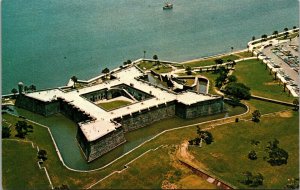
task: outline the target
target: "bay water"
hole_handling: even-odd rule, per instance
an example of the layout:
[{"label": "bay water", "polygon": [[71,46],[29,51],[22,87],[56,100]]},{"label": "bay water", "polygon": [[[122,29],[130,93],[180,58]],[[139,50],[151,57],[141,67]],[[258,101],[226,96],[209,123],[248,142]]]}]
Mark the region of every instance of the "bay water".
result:
[{"label": "bay water", "polygon": [[297,0],[170,0],[174,5],[173,10],[163,10],[164,1],[159,0],[24,0],[4,0],[2,6],[2,94],[10,93],[12,88],[16,88],[19,81],[23,81],[28,86],[32,84],[36,85],[38,89],[50,88],[65,85],[73,74],[80,79],[87,79],[99,75],[105,67],[112,69],[119,66],[128,59],[132,60],[143,57],[143,51],[146,51],[146,58],[151,58],[156,53],[161,60],[182,61],[231,51],[231,46],[236,50],[245,48],[248,41],[254,36],[259,37],[263,34],[270,34],[275,30],[282,31],[286,27],[291,28],[298,25],[299,20],[298,12],[299,8]]}]

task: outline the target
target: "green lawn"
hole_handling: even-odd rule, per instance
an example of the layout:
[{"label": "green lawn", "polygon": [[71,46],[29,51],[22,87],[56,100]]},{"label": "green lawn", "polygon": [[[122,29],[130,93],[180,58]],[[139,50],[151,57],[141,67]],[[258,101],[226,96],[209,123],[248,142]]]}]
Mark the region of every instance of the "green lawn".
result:
[{"label": "green lawn", "polygon": [[215,60],[217,59],[221,59],[225,62],[230,59],[230,60],[234,60],[239,59],[239,57],[233,54],[234,55],[227,55],[213,58],[205,59],[200,61],[196,61],[183,64],[186,66],[195,67],[203,66],[214,65],[215,65]]},{"label": "green lawn", "polygon": [[172,71],[172,67],[167,66],[165,65],[161,65],[161,67],[160,65],[158,69],[158,67],[153,68],[153,72],[154,71],[157,73],[167,73]]},{"label": "green lawn", "polygon": [[159,148],[158,150],[152,151],[143,156],[139,159],[129,165],[129,168],[121,173],[115,174],[107,178],[107,179],[93,187],[97,189],[149,189],[147,188],[156,189],[161,189],[162,182],[166,180],[180,188],[205,189],[216,189],[216,186],[197,176],[191,175],[191,171],[187,169],[183,166],[179,167],[178,161],[174,158],[175,150],[176,150],[174,146],[169,146],[167,147]]},{"label": "green lawn", "polygon": [[97,104],[100,107],[108,111],[111,110],[115,109],[131,104],[131,102],[122,100],[116,100],[114,101],[101,103]]},{"label": "green lawn", "polygon": [[[264,177],[264,185],[260,188],[283,189],[289,178],[295,177],[299,177],[299,157],[298,153],[299,147],[298,126],[299,116],[298,112],[289,111],[289,113],[261,118],[261,122],[257,123],[250,121],[241,121],[237,123],[229,124],[210,130],[214,137],[214,141],[211,145],[205,146],[201,148],[197,147],[191,147],[191,149],[197,160],[198,160],[205,165],[208,171],[228,182],[240,188],[247,188],[246,186],[238,182],[238,180],[244,179],[242,172],[249,171],[253,173],[261,173]],[[279,140],[279,146],[287,151],[289,155],[288,162],[286,165],[276,166],[272,166],[262,159],[267,154],[264,150],[268,142],[275,138]],[[247,158],[248,152],[254,149],[258,155],[258,159],[254,161]],[[260,141],[260,144],[256,146],[251,144],[252,139]],[[194,133],[196,134],[196,129]]]},{"label": "green lawn", "polygon": [[[48,170],[49,174],[54,186],[60,186],[63,184],[67,184],[72,189],[86,188],[90,185],[114,171],[123,169],[124,165],[150,148],[155,148],[161,144],[168,145],[175,145],[179,144],[184,140],[189,139],[195,135],[195,127],[190,127],[165,133],[154,140],[147,143],[103,170],[85,173],[81,173],[68,170],[63,166],[58,157],[50,136],[47,129],[33,124],[33,131],[35,132],[29,134],[26,139],[31,140],[42,149],[46,150],[48,154],[48,160],[44,163]],[[201,122],[201,118],[193,120],[182,120],[184,119],[174,120],[170,119],[155,123],[150,126],[148,130],[145,128],[128,133],[127,139],[134,138],[141,133],[157,134],[157,129],[165,129],[182,125],[186,125],[194,123]],[[155,156],[149,158],[149,160],[153,160],[152,171],[148,174],[160,176],[160,172],[170,171],[174,171],[171,166],[165,165],[166,161],[162,161],[167,154],[154,154]],[[14,163],[9,162],[6,164],[8,168],[15,167],[25,167],[22,161],[25,156],[27,161],[31,159],[27,158],[21,150],[18,155],[9,153],[5,154],[7,160],[12,160],[16,159],[15,166],[10,165]],[[144,171],[145,176],[139,177],[140,173],[136,173],[136,177],[131,177],[132,181],[127,182],[132,184],[131,187],[135,187],[135,183],[134,179],[139,178],[141,184],[142,179],[148,178],[152,179],[150,175],[147,176],[147,171]],[[21,119],[7,114],[1,116],[8,122],[14,124]],[[139,167],[145,168],[147,164],[146,165],[142,158],[137,160],[137,168],[131,168],[138,171],[142,170]],[[15,189],[13,185],[14,182],[12,177],[7,177],[6,188]],[[157,182],[148,180],[146,182],[149,188],[155,188],[159,185]],[[14,173],[15,176],[21,180],[26,180],[25,176],[21,175],[21,173]],[[277,108],[275,105],[273,111],[286,109],[286,107],[278,105]],[[268,105],[257,103],[255,109],[260,109]],[[3,151],[10,149],[4,144],[3,144]],[[205,128],[212,124],[202,124],[201,127]],[[35,152],[32,153],[34,154],[31,158],[35,162]],[[48,188],[48,184],[45,184],[44,188]],[[109,181],[106,186],[110,187]],[[274,105],[271,102],[266,104]],[[24,148],[20,146],[19,149]],[[211,116],[211,119],[215,116]]]},{"label": "green lawn", "polygon": [[243,83],[249,87],[250,87],[251,91],[251,94],[265,97],[284,101],[291,102],[295,99],[291,96],[289,96],[287,92],[283,92],[283,84],[279,85],[279,81],[274,81],[274,76],[269,74],[269,70],[265,70],[265,64],[262,64],[261,61],[253,60],[246,60],[248,61],[243,61],[238,63],[235,67],[236,68],[234,74],[237,78],[239,82]]},{"label": "green lawn", "polygon": [[284,35],[280,37],[277,38],[277,40],[281,40],[292,39],[296,37],[297,35],[298,37],[299,32],[295,32],[297,33],[290,33],[286,39]]},{"label": "green lawn", "polygon": [[2,140],[2,180],[3,188],[7,190],[26,189],[30,190],[31,189],[45,189],[50,188],[50,186],[45,173],[44,170],[40,170],[37,163],[37,150],[32,147],[31,143],[14,141],[10,140]]},{"label": "green lawn", "polygon": [[156,62],[143,61],[141,62],[137,65],[137,66],[143,70],[149,70],[154,67],[155,63]]},{"label": "green lawn", "polygon": [[252,52],[244,51],[245,52],[236,53],[235,55],[239,56],[241,58],[245,58],[254,56],[252,54]]}]

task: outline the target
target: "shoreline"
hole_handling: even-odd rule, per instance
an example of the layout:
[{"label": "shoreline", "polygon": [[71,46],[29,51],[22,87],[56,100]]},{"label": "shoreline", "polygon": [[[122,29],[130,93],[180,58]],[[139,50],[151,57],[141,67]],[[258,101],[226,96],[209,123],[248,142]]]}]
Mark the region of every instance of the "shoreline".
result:
[{"label": "shoreline", "polygon": [[[159,60],[162,62],[166,62],[171,63],[169,62],[180,64],[185,64],[203,60],[208,59],[219,57],[242,52],[249,50],[247,49],[243,49],[241,50],[237,50],[233,52],[223,53],[209,56],[201,57],[194,59],[187,60],[182,62],[171,61],[165,60]],[[55,88],[62,88],[68,86],[69,80],[68,83],[62,86],[56,87],[50,88],[52,87],[41,89],[38,90],[38,91],[54,89]],[[86,80],[80,80],[79,78],[79,81],[84,82],[84,81],[87,82],[94,80],[102,76],[102,74],[101,74]],[[1,98],[3,98],[8,97],[13,95],[12,93],[8,93],[6,94],[1,94]],[[131,62],[133,62],[133,63],[138,61],[143,60],[143,58],[139,58]],[[118,68],[120,67],[115,67],[112,71]]]},{"label": "shoreline", "polygon": [[242,50],[238,50],[233,52],[228,53],[224,53],[208,56],[202,57],[194,59],[181,62],[178,63],[183,64],[185,64],[194,62],[199,61],[205,60],[208,59],[215,58],[223,56],[225,56],[229,55],[243,52],[249,50],[247,49],[240,49]]}]

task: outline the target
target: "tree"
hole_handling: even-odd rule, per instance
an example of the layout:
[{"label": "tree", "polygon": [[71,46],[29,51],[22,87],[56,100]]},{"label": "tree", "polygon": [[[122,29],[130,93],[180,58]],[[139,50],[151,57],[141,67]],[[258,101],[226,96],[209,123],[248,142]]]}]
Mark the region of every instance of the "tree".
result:
[{"label": "tree", "polygon": [[213,142],[213,138],[212,134],[208,131],[205,131],[201,130],[199,126],[197,126],[197,134],[198,134],[200,139],[200,143],[202,143],[203,140],[206,144],[211,144]]},{"label": "tree", "polygon": [[242,174],[247,178],[243,180],[241,180],[241,184],[242,183],[251,187],[256,187],[260,185],[263,185],[263,181],[264,179],[261,173],[259,173],[255,175],[254,176],[251,172],[247,171]]},{"label": "tree", "polygon": [[226,94],[235,97],[233,98],[242,99],[246,99],[246,100],[250,99],[251,95],[250,92],[250,88],[245,85],[242,83],[241,83],[234,82],[230,83],[225,87],[224,92]]},{"label": "tree", "polygon": [[2,125],[2,138],[9,138],[11,135],[11,131],[9,127]]},{"label": "tree", "polygon": [[78,78],[76,76],[72,76],[71,79],[73,82],[73,88],[75,88],[76,82],[77,84]]},{"label": "tree", "polygon": [[233,51],[234,47],[231,47],[231,54]]},{"label": "tree", "polygon": [[284,31],[287,32],[289,30],[286,26],[286,28],[284,28]]},{"label": "tree", "polygon": [[144,54],[143,57],[145,60],[146,51],[144,49],[143,54]]},{"label": "tree", "polygon": [[298,111],[299,109],[299,100],[298,99],[294,99],[293,102],[294,106],[294,110]]},{"label": "tree", "polygon": [[252,121],[257,122],[261,121],[260,120],[261,115],[259,111],[260,110],[255,110],[252,114]]},{"label": "tree", "polygon": [[237,82],[237,77],[234,75],[230,75],[228,78],[229,83],[233,82]]},{"label": "tree", "polygon": [[221,64],[224,62],[222,59],[218,59],[214,60],[216,65]]},{"label": "tree", "polygon": [[251,172],[247,171],[242,174],[247,178],[241,182],[245,184],[248,185],[252,183],[252,178],[253,176]]},{"label": "tree", "polygon": [[54,190],[69,190],[69,189],[68,185],[64,185],[64,183],[62,186],[54,187]]},{"label": "tree", "polygon": [[266,156],[265,159],[266,160],[273,166],[278,166],[283,164],[287,164],[288,156],[289,158],[288,152],[287,152],[283,149],[278,147],[279,141],[276,139],[273,140],[275,141],[269,141],[267,147],[266,146],[266,150],[269,154],[267,158]]},{"label": "tree", "polygon": [[250,186],[252,187],[256,187],[260,185],[263,185],[263,181],[264,179],[262,174],[261,173],[257,173],[259,174],[253,176],[252,183]]},{"label": "tree", "polygon": [[126,60],[128,61],[124,61],[123,64],[124,65],[128,65],[132,63],[132,61],[130,60]]},{"label": "tree", "polygon": [[25,136],[28,132],[32,132],[33,127],[30,125],[26,123],[28,122],[24,121],[18,121],[15,126],[15,128],[17,132],[16,136],[20,138],[25,138]]},{"label": "tree", "polygon": [[291,178],[293,179],[288,179],[288,182],[284,189],[291,189],[292,190],[299,189],[299,178]]},{"label": "tree", "polygon": [[158,60],[158,56],[155,54],[154,56],[153,54],[153,59],[156,60]]},{"label": "tree", "polygon": [[42,159],[43,161],[47,160],[47,154],[46,150],[39,150],[38,153],[37,157],[39,158],[37,159]]},{"label": "tree", "polygon": [[185,70],[186,70],[187,74],[190,75],[192,74],[192,68],[189,66],[187,66]]},{"label": "tree", "polygon": [[102,73],[105,74],[109,73],[110,70],[107,68],[106,68],[102,70]]},{"label": "tree", "polygon": [[30,89],[29,88],[28,86],[24,86],[24,92],[26,92]]},{"label": "tree", "polygon": [[287,39],[289,34],[289,32],[285,32],[284,35],[284,39]]},{"label": "tree", "polygon": [[261,37],[262,39],[262,41],[266,41],[266,38],[269,37],[265,34],[264,33]]},{"label": "tree", "polygon": [[273,36],[274,34],[276,38],[278,35],[278,31],[277,30],[273,32]]},{"label": "tree", "polygon": [[107,74],[111,71],[107,68],[106,68],[102,70],[102,73],[106,75],[105,76],[107,76]]},{"label": "tree", "polygon": [[31,92],[36,91],[36,86],[32,84],[32,85],[29,86],[29,90],[33,91]]},{"label": "tree", "polygon": [[43,161],[47,160],[47,154],[46,150],[42,150],[42,149],[38,151],[38,156],[37,154],[38,159],[42,159]]},{"label": "tree", "polygon": [[14,87],[11,91],[15,96],[18,92],[19,91],[15,88]]},{"label": "tree", "polygon": [[257,155],[255,151],[253,150],[249,152],[248,157],[250,160],[256,160],[257,159]]},{"label": "tree", "polygon": [[252,36],[252,41],[253,41],[257,38],[255,36]]}]

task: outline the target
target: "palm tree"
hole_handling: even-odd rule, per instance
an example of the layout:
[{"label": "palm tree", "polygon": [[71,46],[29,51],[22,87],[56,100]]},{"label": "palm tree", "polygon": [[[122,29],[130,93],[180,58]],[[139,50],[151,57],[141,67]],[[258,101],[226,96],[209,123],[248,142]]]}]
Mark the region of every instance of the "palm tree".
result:
[{"label": "palm tree", "polygon": [[234,47],[231,47],[231,54],[233,51]]},{"label": "palm tree", "polygon": [[160,63],[158,59],[158,57],[155,53],[155,55],[153,55],[153,59],[157,62],[155,64],[157,65],[157,69],[158,67],[159,69]]},{"label": "palm tree", "polygon": [[286,28],[284,28],[284,31],[287,32],[289,30],[286,26]]},{"label": "palm tree", "polygon": [[145,52],[145,50],[143,51],[144,55],[143,58],[145,59],[146,50]]},{"label": "palm tree", "polygon": [[77,84],[78,78],[76,76],[72,76],[71,79],[73,82],[73,88],[75,88],[76,82]]},{"label": "palm tree", "polygon": [[253,41],[257,38],[255,36],[252,36],[252,41]]}]

